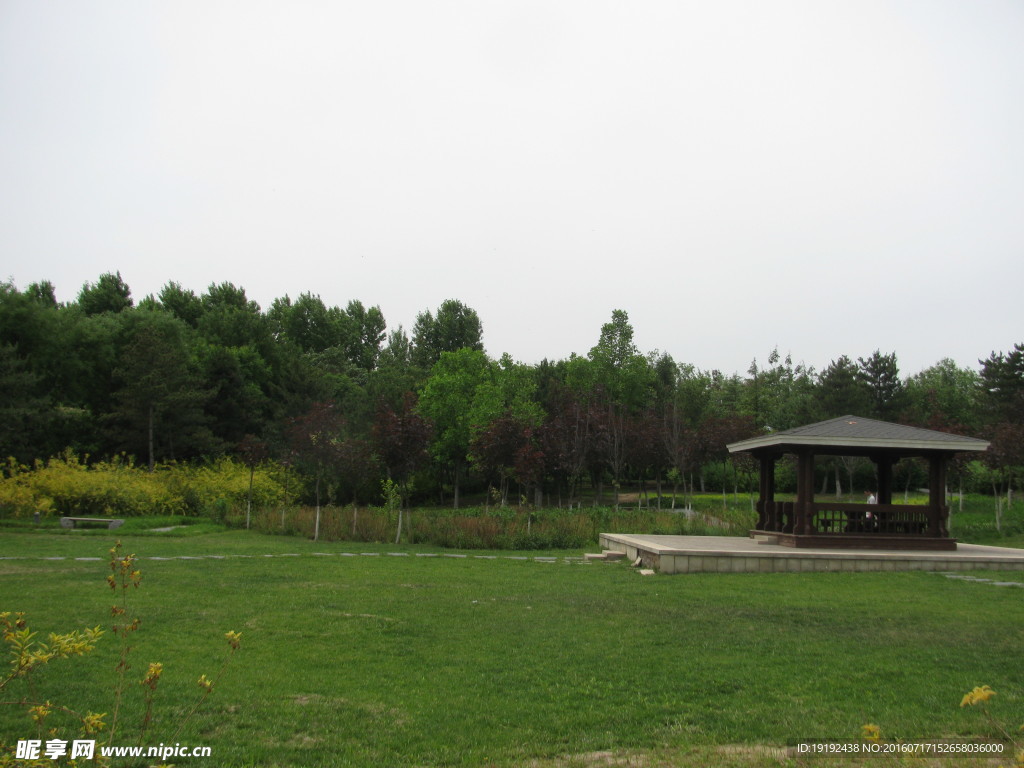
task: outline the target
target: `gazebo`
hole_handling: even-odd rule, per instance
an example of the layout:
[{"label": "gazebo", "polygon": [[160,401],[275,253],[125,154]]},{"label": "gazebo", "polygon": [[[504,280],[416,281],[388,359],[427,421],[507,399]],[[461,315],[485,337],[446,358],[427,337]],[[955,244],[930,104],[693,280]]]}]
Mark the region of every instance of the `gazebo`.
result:
[{"label": "gazebo", "polygon": [[[727,445],[729,453],[748,452],[760,461],[760,492],[757,504],[758,520],[752,536],[770,536],[784,546],[886,549],[955,550],[957,545],[947,529],[949,509],[945,502],[947,460],[958,452],[988,450],[988,441],[849,415],[813,424],[748,439]],[[814,502],[816,456],[866,456],[876,465],[878,489],[875,504],[826,502]],[[917,457],[927,461],[929,468],[929,501],[927,505],[892,504],[892,467],[900,458]],[[794,454],[797,459],[797,486],[795,501],[775,501],[775,465],[783,454]]]}]

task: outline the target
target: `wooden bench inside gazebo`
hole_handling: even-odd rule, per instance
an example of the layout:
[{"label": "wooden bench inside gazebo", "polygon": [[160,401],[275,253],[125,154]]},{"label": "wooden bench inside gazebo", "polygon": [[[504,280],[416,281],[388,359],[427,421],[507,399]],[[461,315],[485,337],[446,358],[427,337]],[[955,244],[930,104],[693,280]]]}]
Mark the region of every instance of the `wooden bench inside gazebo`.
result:
[{"label": "wooden bench inside gazebo", "polygon": [[[760,462],[760,490],[757,504],[758,520],[751,536],[772,538],[780,545],[795,547],[864,548],[873,549],[956,550],[957,543],[948,532],[949,509],[946,503],[947,459],[959,452],[988,450],[988,441],[854,416],[842,417],[728,444],[729,453],[748,452]],[[874,462],[877,472],[876,504],[814,501],[816,456],[863,456]],[[922,458],[929,466],[929,500],[927,505],[892,504],[893,465],[902,458]],[[797,456],[796,498],[792,501],[775,500],[775,463],[786,453]]]}]

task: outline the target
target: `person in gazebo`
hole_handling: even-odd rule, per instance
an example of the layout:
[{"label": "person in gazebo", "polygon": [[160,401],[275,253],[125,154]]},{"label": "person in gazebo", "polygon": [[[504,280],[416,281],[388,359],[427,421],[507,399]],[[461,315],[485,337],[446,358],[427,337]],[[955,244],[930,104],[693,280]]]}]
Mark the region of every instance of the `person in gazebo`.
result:
[{"label": "person in gazebo", "polygon": [[[878,518],[872,510],[867,510],[865,513],[864,526],[864,531],[875,531],[878,527]],[[867,496],[866,505],[873,505],[877,504],[877,497],[873,491],[864,491]]]}]

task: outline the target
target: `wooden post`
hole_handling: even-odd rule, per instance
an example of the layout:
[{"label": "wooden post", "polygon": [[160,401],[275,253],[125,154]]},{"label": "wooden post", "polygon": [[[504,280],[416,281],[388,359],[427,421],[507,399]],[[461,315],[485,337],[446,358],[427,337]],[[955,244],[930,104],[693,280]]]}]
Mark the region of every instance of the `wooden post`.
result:
[{"label": "wooden post", "polygon": [[763,452],[760,456],[760,477],[759,500],[757,505],[759,516],[756,527],[757,530],[776,530],[776,516],[774,499],[775,487],[775,462],[777,457]]},{"label": "wooden post", "polygon": [[797,498],[794,507],[794,522],[792,532],[797,535],[811,534],[811,505],[814,499],[814,454],[812,450],[801,450],[798,455],[797,486]]},{"label": "wooden post", "polygon": [[933,454],[928,457],[929,461],[929,514],[928,535],[932,537],[948,536],[948,532],[945,528],[945,500],[946,478],[946,458],[940,454]]},{"label": "wooden post", "polygon": [[877,504],[892,504],[892,488],[893,464],[896,459],[892,456],[883,454],[874,459],[877,466],[878,474]]}]

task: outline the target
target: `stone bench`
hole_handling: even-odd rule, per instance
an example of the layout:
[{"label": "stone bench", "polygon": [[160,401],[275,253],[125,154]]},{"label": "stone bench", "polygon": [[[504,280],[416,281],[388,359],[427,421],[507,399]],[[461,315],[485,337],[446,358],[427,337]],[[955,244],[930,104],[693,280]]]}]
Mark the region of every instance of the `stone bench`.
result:
[{"label": "stone bench", "polygon": [[61,517],[61,526],[64,528],[75,528],[78,523],[93,524],[104,524],[110,530],[120,527],[124,523],[124,519],[93,518],[87,517]]}]

